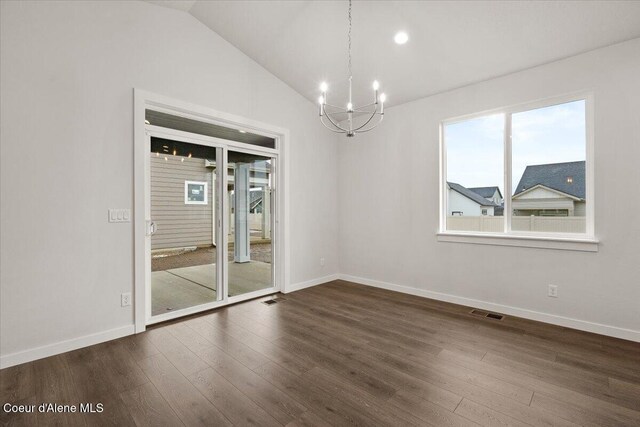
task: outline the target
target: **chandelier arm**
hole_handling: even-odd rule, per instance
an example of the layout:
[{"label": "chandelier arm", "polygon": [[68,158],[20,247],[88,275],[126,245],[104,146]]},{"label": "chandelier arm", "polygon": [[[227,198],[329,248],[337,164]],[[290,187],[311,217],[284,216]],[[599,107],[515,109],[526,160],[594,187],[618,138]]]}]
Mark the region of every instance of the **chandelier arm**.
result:
[{"label": "chandelier arm", "polygon": [[[328,129],[334,132],[339,133],[346,133],[349,131],[346,129],[344,129],[338,125],[329,117],[326,114],[320,118],[321,123]],[[325,123],[323,119],[326,116],[328,120],[329,118],[330,123],[335,127],[333,128],[332,128]]]},{"label": "chandelier arm", "polygon": [[349,113],[346,111],[341,111],[327,112],[325,110],[325,114],[328,115],[345,114]]},{"label": "chandelier arm", "polygon": [[337,106],[332,104],[325,103],[323,104],[326,108],[326,106],[334,108],[340,109],[346,112],[346,110],[344,110],[344,107]]},{"label": "chandelier arm", "polygon": [[337,130],[327,125],[324,121],[320,120],[320,121],[323,125],[326,128],[332,132],[337,133],[342,133],[340,134],[346,133],[341,130]]},{"label": "chandelier arm", "polygon": [[324,122],[321,123],[330,131],[336,133],[342,134],[346,133],[340,130],[337,130],[333,129],[325,124]]},{"label": "chandelier arm", "polygon": [[378,122],[374,125],[366,129],[362,129],[357,131],[356,133],[363,133],[368,132],[374,129],[375,128],[383,121],[384,115],[380,115],[380,118]]},{"label": "chandelier arm", "polygon": [[329,121],[335,128],[340,129],[345,133],[351,132],[348,130],[343,128],[334,122],[330,116],[326,114],[322,117],[326,117]]},{"label": "chandelier arm", "polygon": [[354,130],[356,132],[363,128],[370,123],[374,116],[375,118],[377,111],[377,106],[375,111],[374,109],[374,111],[366,122]]},{"label": "chandelier arm", "polygon": [[371,106],[375,104],[377,109],[377,102],[373,102],[365,105],[354,107],[354,111],[360,109],[366,108]]}]

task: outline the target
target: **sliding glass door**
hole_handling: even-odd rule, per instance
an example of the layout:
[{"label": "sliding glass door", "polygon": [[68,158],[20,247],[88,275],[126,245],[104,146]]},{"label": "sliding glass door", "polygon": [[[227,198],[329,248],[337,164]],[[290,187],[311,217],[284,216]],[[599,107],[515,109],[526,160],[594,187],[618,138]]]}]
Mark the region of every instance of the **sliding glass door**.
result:
[{"label": "sliding glass door", "polygon": [[218,170],[217,166],[224,153],[220,148],[161,138],[152,137],[150,143],[150,219],[149,228],[151,251],[151,316],[158,316],[222,300],[220,285],[221,270],[218,249],[218,221],[220,206]]},{"label": "sliding glass door", "polygon": [[277,156],[261,149],[241,147],[238,143],[218,138],[203,137],[177,131],[152,128],[148,139],[147,198],[147,286],[147,324],[155,323],[267,294],[276,291],[274,239],[275,233],[275,171]]},{"label": "sliding glass door", "polygon": [[274,287],[273,261],[274,257],[273,235],[274,177],[275,158],[229,150],[228,157],[226,198],[228,209],[228,247],[227,251],[228,267],[228,296],[233,297],[251,293]]}]

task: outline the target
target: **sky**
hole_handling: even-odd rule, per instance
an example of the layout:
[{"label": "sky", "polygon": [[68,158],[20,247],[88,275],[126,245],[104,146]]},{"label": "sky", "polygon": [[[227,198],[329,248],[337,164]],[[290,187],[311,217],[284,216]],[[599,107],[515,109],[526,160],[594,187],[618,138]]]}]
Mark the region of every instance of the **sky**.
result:
[{"label": "sky", "polygon": [[[585,115],[585,101],[577,101],[514,114],[512,118],[512,191],[515,189],[527,165],[533,165],[585,160],[586,156]],[[458,183],[468,188],[473,187],[498,186],[504,196],[504,150],[503,146],[504,114],[498,114],[446,125],[444,134],[447,151],[447,180]]]}]

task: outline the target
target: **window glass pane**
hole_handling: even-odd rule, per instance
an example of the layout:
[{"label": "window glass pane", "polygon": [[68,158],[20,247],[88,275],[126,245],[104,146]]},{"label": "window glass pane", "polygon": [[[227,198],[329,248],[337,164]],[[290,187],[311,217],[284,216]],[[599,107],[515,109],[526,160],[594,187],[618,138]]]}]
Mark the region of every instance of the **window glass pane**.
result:
[{"label": "window glass pane", "polygon": [[216,193],[219,189],[216,164],[218,160],[216,148],[152,137],[150,156],[150,217],[154,224],[154,231],[151,236],[151,315],[156,316],[221,300],[216,266],[218,262],[216,231],[216,218],[218,210]]},{"label": "window glass pane", "polygon": [[229,201],[228,256],[228,296],[235,296],[273,287],[273,246],[272,242],[273,194],[273,171],[274,159],[257,155],[240,153],[228,150],[228,183],[227,196]]},{"label": "window glass pane", "polygon": [[586,233],[586,178],[585,174],[586,152],[585,100],[576,101],[523,112],[512,115],[512,230],[517,231],[555,233]]},{"label": "window glass pane", "polygon": [[147,109],[145,112],[145,120],[151,125],[214,137],[269,148],[276,148],[275,139],[270,137],[251,133],[251,132],[226,127],[173,115]]},{"label": "window glass pane", "polygon": [[444,125],[445,144],[447,152],[447,197],[446,222],[447,230],[482,232],[504,232],[503,204],[504,160],[504,115],[500,114]]}]

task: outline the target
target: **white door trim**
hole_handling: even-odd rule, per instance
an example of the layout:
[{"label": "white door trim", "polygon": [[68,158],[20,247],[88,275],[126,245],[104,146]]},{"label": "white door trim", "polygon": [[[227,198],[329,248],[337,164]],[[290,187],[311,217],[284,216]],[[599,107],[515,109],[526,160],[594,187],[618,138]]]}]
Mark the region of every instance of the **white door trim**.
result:
[{"label": "white door trim", "polygon": [[[274,221],[276,222],[273,252],[278,255],[274,265],[276,277],[275,288],[266,289],[265,294],[281,291],[286,292],[290,284],[289,214],[290,210],[288,177],[289,173],[289,156],[290,138],[289,130],[240,116],[230,114],[134,88],[134,285],[134,311],[135,333],[146,331],[147,318],[146,313],[150,297],[147,293],[146,280],[150,249],[146,237],[146,226],[149,191],[146,187],[146,178],[149,166],[147,142],[149,137],[147,129],[152,130],[153,126],[145,125],[145,110],[149,108],[180,116],[272,137],[276,139],[276,149],[254,148],[251,145],[163,128],[155,129],[174,138],[186,137],[196,140],[203,145],[210,145],[222,141],[229,149],[263,155],[275,155],[278,166],[276,170],[277,194],[274,209]],[[230,303],[261,295],[252,293],[225,299]],[[219,306],[221,302],[217,301],[205,306],[194,307],[199,311]]]}]

